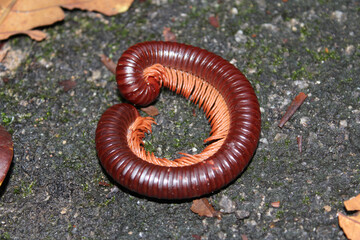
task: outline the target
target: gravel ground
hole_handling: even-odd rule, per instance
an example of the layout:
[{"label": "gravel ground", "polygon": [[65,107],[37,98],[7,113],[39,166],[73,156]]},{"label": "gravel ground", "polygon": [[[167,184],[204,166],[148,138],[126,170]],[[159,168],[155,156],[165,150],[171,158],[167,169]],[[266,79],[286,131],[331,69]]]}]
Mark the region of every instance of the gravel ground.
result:
[{"label": "gravel ground", "polygon": [[[343,201],[360,193],[359,157],[360,153],[360,2],[355,0],[332,1],[328,0],[292,0],[286,1],[244,0],[194,1],[154,0],[135,2],[126,13],[112,17],[81,11],[67,11],[65,20],[45,29],[50,38],[42,42],[35,42],[24,36],[17,36],[8,41],[12,49],[9,57],[13,63],[19,60],[20,66],[14,71],[1,62],[0,101],[1,123],[14,136],[14,158],[10,173],[0,191],[0,239],[240,239],[243,235],[251,239],[346,239],[337,222],[337,212],[344,211]],[[158,201],[135,195],[116,185],[105,173],[101,167],[95,150],[94,135],[97,122],[106,108],[122,101],[116,88],[115,77],[100,63],[99,54],[104,53],[116,61],[129,46],[147,40],[163,40],[163,27],[170,27],[178,41],[204,48],[217,54],[230,61],[243,71],[254,86],[261,105],[262,117],[262,132],[258,149],[246,171],[228,187],[208,197],[215,209],[223,211],[222,219],[200,217],[190,211],[191,201],[175,202]],[[147,136],[146,147],[161,156],[172,157],[179,151],[195,153],[203,149],[202,140],[208,136],[210,129],[203,113],[185,99],[164,90],[156,104],[160,111],[153,135]],[[309,97],[282,130],[276,126],[293,98],[301,91]],[[217,29],[210,24],[208,18],[217,15],[221,26]],[[69,80],[76,82],[74,88],[66,89],[61,85]],[[300,134],[303,138],[301,154],[298,149],[297,138]],[[280,201],[280,207],[274,208],[271,203]]]}]

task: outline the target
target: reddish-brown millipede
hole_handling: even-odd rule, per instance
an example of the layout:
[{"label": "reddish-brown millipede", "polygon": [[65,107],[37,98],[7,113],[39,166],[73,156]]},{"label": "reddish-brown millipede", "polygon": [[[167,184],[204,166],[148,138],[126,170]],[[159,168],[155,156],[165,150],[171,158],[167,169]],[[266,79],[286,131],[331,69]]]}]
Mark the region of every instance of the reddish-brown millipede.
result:
[{"label": "reddish-brown millipede", "polygon": [[203,152],[195,155],[185,154],[181,158],[174,160],[159,158],[145,151],[142,140],[146,131],[151,131],[151,124],[155,121],[149,117],[141,117],[135,107],[129,104],[117,104],[107,109],[100,119],[96,131],[96,147],[101,163],[110,176],[124,187],[145,196],[163,199],[180,199],[197,197],[216,191],[229,183],[237,177],[247,165],[252,157],[257,146],[260,133],[261,117],[257,98],[251,85],[244,75],[234,66],[222,58],[201,48],[183,44],[170,42],[145,42],[134,45],[124,52],[117,64],[116,75],[119,90],[122,96],[130,102],[137,105],[148,105],[156,99],[162,86],[184,96],[202,107],[212,127],[211,136],[204,141],[208,143]]}]

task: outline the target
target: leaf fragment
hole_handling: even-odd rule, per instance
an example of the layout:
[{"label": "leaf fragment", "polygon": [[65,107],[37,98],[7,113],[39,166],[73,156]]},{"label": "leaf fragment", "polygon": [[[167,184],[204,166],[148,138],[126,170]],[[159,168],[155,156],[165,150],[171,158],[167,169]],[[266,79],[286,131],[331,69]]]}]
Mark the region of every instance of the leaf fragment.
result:
[{"label": "leaf fragment", "polygon": [[248,239],[247,235],[243,234],[241,234],[241,239],[244,240],[248,240]]},{"label": "leaf fragment", "polygon": [[345,208],[349,211],[360,211],[360,194],[348,200],[344,201]]},{"label": "leaf fragment", "polygon": [[356,213],[350,216],[347,216],[342,213],[338,213],[338,218],[339,224],[348,239],[356,240],[360,240],[360,194],[357,196],[343,202],[347,211],[357,211]]},{"label": "leaf fragment", "polygon": [[358,211],[357,214],[356,214],[352,216],[347,216],[341,213],[338,213],[338,219],[340,227],[342,228],[344,232],[348,239],[353,240],[360,240],[360,214]]},{"label": "leaf fragment", "polygon": [[198,214],[199,216],[214,217],[221,219],[221,214],[220,212],[215,210],[211,204],[209,202],[207,198],[200,198],[202,199],[197,199],[193,200],[193,203],[191,207],[191,211]]},{"label": "leaf fragment", "polygon": [[279,208],[280,206],[280,201],[275,201],[277,202],[273,202],[272,201],[271,206],[275,208]]},{"label": "leaf fragment", "polygon": [[163,29],[163,36],[165,41],[177,42],[176,41],[176,36],[171,30],[171,28],[165,27]]},{"label": "leaf fragment", "polygon": [[58,0],[61,6],[70,10],[77,8],[83,10],[92,11],[96,11],[104,14],[110,16],[127,11],[131,5],[133,1],[134,0],[107,0],[105,4],[103,0]]},{"label": "leaf fragment", "polygon": [[219,28],[220,25],[219,22],[218,16],[210,16],[208,20],[209,20],[209,22],[213,27],[218,28]]},{"label": "leaf fragment", "polygon": [[4,180],[9,169],[12,161],[13,155],[13,144],[11,135],[8,133],[4,127],[0,125],[0,187]]},{"label": "leaf fragment", "polygon": [[72,80],[62,80],[64,81],[60,81],[59,84],[61,86],[62,86],[64,91],[66,92],[72,89],[76,86],[76,82]]},{"label": "leaf fragment", "polygon": [[[29,0],[18,0],[12,7],[4,18],[4,19],[0,26],[0,40],[5,39],[13,35],[18,34],[28,34],[32,38],[39,41],[44,39],[46,36],[46,34],[38,30],[30,30],[36,27],[50,25],[60,20],[64,19],[64,13],[60,7],[55,5],[52,1],[42,0],[33,1]],[[0,9],[9,8],[8,1],[3,1],[5,2],[0,2]]]},{"label": "leaf fragment", "polygon": [[55,0],[51,1],[47,0],[0,0],[0,40],[6,39],[13,35],[20,34],[26,34],[35,40],[40,41],[46,38],[47,34],[39,30],[32,30],[33,28],[50,25],[56,22],[64,19],[64,13],[61,7],[72,9],[76,8],[91,11],[96,11],[108,15],[113,15],[124,12],[131,6],[133,0],[107,0],[105,5],[103,0]]},{"label": "leaf fragment", "polygon": [[149,106],[142,108],[141,109],[142,111],[146,113],[150,116],[155,116],[159,114],[159,112],[157,108],[153,105],[149,105]]}]

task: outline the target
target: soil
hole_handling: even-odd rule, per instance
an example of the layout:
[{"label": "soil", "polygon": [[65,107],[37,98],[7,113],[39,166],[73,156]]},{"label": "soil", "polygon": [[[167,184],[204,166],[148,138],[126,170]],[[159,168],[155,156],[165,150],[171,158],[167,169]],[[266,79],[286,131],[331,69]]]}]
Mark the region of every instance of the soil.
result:
[{"label": "soil", "polygon": [[[49,35],[47,39],[38,43],[25,36],[15,36],[7,41],[12,53],[11,61],[21,63],[17,68],[11,68],[0,62],[0,122],[12,135],[14,143],[14,158],[9,174],[0,189],[0,239],[240,239],[245,236],[250,239],[346,239],[337,221],[337,212],[344,212],[343,201],[360,194],[360,42],[360,2],[356,0],[281,1],[249,0],[208,0],[196,1],[155,0],[151,1],[135,1],[127,12],[111,17],[85,11],[66,11],[65,21],[41,29]],[[116,184],[101,167],[95,148],[95,130],[101,114],[110,106],[124,101],[119,94],[113,74],[101,63],[99,55],[104,54],[116,61],[127,48],[136,43],[148,40],[164,40],[163,27],[170,27],[177,41],[207,49],[226,59],[243,71],[253,86],[260,102],[262,115],[262,130],[258,148],[248,167],[231,185],[207,197],[214,208],[223,212],[221,219],[201,217],[191,211],[191,201],[159,201],[134,194]],[[160,156],[174,158],[178,152],[198,153],[204,148],[203,141],[209,134],[210,128],[202,111],[187,100],[164,89],[155,105],[161,113],[154,118],[159,125],[153,126],[153,134],[146,137],[146,148]],[[309,97],[281,130],[278,123],[294,97],[302,91]],[[208,22],[210,16],[218,16],[220,26],[216,28]],[[297,136],[302,136],[302,152],[298,150]],[[272,203],[280,201],[279,207]]]}]

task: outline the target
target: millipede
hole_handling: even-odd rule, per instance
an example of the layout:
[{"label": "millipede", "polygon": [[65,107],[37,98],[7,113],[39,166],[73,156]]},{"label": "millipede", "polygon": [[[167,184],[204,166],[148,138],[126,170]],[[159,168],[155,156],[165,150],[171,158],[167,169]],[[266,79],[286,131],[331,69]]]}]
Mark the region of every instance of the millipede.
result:
[{"label": "millipede", "polygon": [[[261,116],[257,97],[249,81],[235,66],[219,56],[204,49],[180,43],[151,41],[135,44],[123,53],[118,61],[116,69],[116,79],[120,95],[130,103],[116,104],[107,109],[102,115],[98,123],[96,131],[96,148],[101,164],[109,175],[118,183],[131,191],[150,198],[167,199],[188,199],[210,194],[228,185],[241,174],[250,161],[257,147],[261,126]],[[194,155],[183,153],[181,157],[174,160],[158,157],[145,150],[143,139],[146,133],[151,133],[151,124],[155,123],[153,117],[141,117],[135,106],[146,106],[156,101],[162,86],[178,94],[183,96],[199,106],[203,110],[211,128],[210,137],[204,140],[205,146],[202,152]]]}]

